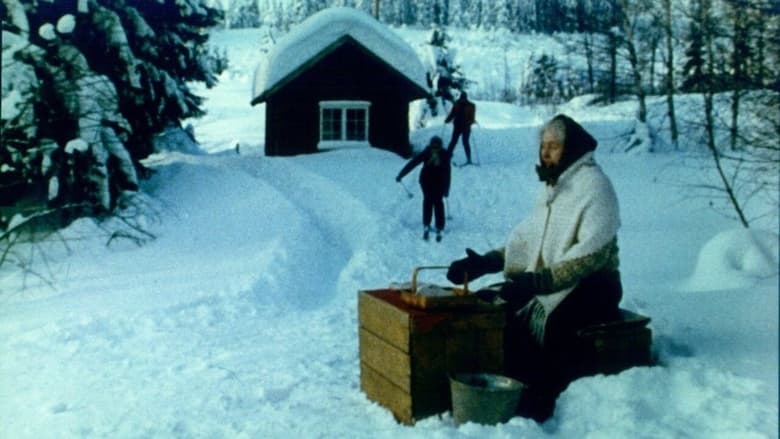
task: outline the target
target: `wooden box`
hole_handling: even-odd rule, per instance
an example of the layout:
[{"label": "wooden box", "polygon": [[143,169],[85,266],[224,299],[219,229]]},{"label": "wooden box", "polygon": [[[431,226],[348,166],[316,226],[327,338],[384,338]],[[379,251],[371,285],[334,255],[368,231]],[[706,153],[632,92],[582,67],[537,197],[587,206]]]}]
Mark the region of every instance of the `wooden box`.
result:
[{"label": "wooden box", "polygon": [[650,322],[650,318],[625,310],[621,310],[621,319],[585,328],[578,333],[578,338],[584,369],[583,374],[592,374],[601,373],[608,374],[617,373],[634,366],[643,366],[652,364],[652,330],[645,326]]},{"label": "wooden box", "polygon": [[359,316],[359,343],[361,388],[370,399],[389,409],[400,423],[411,424],[424,417],[447,411],[451,408],[448,374],[460,372],[484,372],[501,373],[503,369],[503,330],[505,322],[504,311],[501,307],[477,306],[472,308],[428,309],[415,308],[401,299],[399,291],[384,289],[359,292],[358,308]]}]

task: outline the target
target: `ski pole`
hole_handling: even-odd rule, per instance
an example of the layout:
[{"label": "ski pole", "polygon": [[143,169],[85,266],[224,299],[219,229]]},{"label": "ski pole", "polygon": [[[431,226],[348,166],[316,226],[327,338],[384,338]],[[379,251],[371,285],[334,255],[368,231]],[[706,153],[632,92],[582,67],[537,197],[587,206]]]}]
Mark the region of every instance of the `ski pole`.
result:
[{"label": "ski pole", "polygon": [[408,198],[413,198],[413,194],[407,187],[403,182],[402,180],[398,180],[399,184],[402,186],[405,191]]},{"label": "ski pole", "polygon": [[[474,151],[475,157],[475,163],[476,165],[480,165],[481,163],[477,147],[476,146],[476,142],[473,141],[475,136],[471,138],[472,142],[472,145],[471,145]],[[481,128],[481,127],[478,122],[474,123]]]}]

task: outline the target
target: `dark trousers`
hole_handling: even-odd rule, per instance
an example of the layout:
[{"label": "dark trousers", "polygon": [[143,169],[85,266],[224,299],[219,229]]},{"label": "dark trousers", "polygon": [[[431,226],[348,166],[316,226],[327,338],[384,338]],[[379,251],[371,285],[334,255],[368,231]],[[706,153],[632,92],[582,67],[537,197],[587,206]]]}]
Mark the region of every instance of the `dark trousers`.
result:
[{"label": "dark trousers", "polygon": [[518,315],[515,311],[529,301],[530,297],[521,299],[526,303],[515,303],[508,307],[507,322],[504,333],[505,372],[529,385],[529,391],[525,393],[528,399],[519,410],[525,415],[541,421],[552,415],[557,395],[564,390],[570,380],[569,374],[566,368],[572,365],[562,364],[559,359],[561,351],[570,348],[571,342],[577,331],[585,326],[618,318],[619,314],[619,303],[622,297],[622,287],[618,271],[601,271],[593,274],[582,280],[579,284],[556,308],[547,319],[543,346],[530,335],[528,316],[524,314]]},{"label": "dark trousers", "polygon": [[470,134],[470,127],[462,127],[454,125],[453,128],[452,136],[447,149],[451,156],[458,141],[459,137],[462,137],[463,144],[466,157],[468,162],[471,162]]},{"label": "dark trousers", "polygon": [[445,212],[443,198],[441,195],[436,196],[423,194],[423,225],[427,227],[431,224],[432,217],[435,213],[435,227],[439,230],[443,230],[445,226]]},{"label": "dark trousers", "polygon": [[578,285],[556,308],[548,318],[545,333],[545,348],[550,349],[559,349],[568,344],[579,329],[594,324],[618,319],[620,314],[619,309],[619,303],[622,298],[622,287],[619,271],[599,271],[582,280]]}]

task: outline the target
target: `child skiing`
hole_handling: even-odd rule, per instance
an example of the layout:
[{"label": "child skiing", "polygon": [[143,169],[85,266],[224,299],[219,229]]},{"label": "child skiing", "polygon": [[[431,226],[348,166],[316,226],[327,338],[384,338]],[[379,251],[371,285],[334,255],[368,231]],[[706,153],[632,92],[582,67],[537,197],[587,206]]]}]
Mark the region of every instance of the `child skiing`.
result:
[{"label": "child skiing", "polygon": [[400,183],[402,178],[420,164],[424,164],[420,173],[419,181],[423,194],[423,222],[424,228],[423,239],[428,241],[431,230],[430,226],[432,218],[435,214],[436,242],[442,241],[442,232],[446,224],[444,198],[448,196],[450,186],[451,170],[451,154],[443,148],[443,141],[439,136],[433,136],[430,141],[428,146],[421,152],[413,157],[401,170],[395,180]]}]

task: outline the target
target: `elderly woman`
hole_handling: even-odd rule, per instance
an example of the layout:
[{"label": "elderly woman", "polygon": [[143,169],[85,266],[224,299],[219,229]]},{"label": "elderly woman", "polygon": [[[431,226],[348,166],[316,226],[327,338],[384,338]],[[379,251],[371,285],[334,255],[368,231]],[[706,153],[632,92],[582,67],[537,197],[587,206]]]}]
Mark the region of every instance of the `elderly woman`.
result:
[{"label": "elderly woman", "polygon": [[568,116],[557,115],[542,127],[539,154],[540,162],[535,169],[544,186],[540,196],[529,216],[511,231],[504,247],[480,255],[467,248],[467,257],[450,264],[448,279],[455,283],[462,283],[465,276],[473,280],[487,273],[503,271],[505,282],[492,289],[481,290],[475,294],[491,302],[497,296],[506,301],[510,312],[505,344],[506,367],[510,374],[523,375],[518,371],[545,352],[557,348],[583,326],[617,317],[622,290],[619,272],[617,233],[620,223],[617,197],[611,183],[593,157],[597,142],[583,127]]}]

